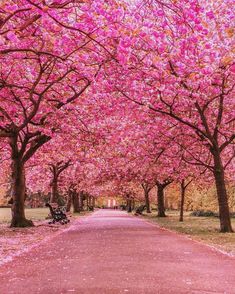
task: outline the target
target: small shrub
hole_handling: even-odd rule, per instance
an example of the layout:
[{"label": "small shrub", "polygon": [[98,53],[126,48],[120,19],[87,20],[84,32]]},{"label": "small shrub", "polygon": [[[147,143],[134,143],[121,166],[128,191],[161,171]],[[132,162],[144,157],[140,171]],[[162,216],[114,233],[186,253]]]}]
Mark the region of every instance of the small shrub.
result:
[{"label": "small shrub", "polygon": [[193,211],[190,215],[190,216],[203,217],[215,217],[216,215],[216,213],[212,211],[208,210],[207,211],[201,210],[195,210],[197,211]]}]

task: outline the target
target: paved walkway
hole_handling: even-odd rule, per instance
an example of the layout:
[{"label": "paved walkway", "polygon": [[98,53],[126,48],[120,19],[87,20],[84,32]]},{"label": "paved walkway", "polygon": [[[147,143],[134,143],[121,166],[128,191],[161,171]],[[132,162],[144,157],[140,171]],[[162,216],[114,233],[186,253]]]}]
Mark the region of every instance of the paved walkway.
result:
[{"label": "paved walkway", "polygon": [[140,294],[166,294],[170,293],[179,294],[191,293],[196,294],[235,293],[235,259],[229,257],[216,252],[205,246],[187,239],[174,233],[167,232],[138,218],[128,216],[125,212],[106,210],[100,210],[79,221],[67,231],[56,237],[46,244],[41,245],[0,268],[0,294],[34,294],[38,293],[45,294],[73,293],[80,294],[109,294],[123,293]]}]

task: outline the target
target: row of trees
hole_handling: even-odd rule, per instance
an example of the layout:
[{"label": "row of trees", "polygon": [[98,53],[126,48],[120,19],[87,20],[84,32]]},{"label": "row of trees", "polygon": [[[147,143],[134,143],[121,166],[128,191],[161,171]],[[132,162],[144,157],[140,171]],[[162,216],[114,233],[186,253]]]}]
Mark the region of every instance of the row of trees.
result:
[{"label": "row of trees", "polygon": [[[0,37],[1,45],[0,56],[1,60],[0,71],[0,107],[1,117],[0,132],[3,155],[3,160],[9,159],[11,171],[11,182],[13,202],[12,209],[12,221],[11,226],[27,226],[33,224],[25,218],[24,209],[26,178],[25,170],[27,165],[31,165],[30,160],[34,161],[35,154],[47,143],[54,139],[54,150],[59,150],[61,141],[57,142],[56,136],[58,133],[62,135],[77,129],[82,123],[82,114],[80,113],[81,95],[85,93],[95,78],[103,64],[113,58],[112,46],[104,47],[106,42],[112,33],[112,29],[109,25],[109,31],[104,29],[110,23],[120,22],[120,14],[117,7],[107,5],[104,0],[97,3],[88,3],[77,1],[44,1],[40,4],[36,1],[21,0],[17,1],[4,1],[0,8]],[[54,174],[53,190],[52,197],[56,197],[56,177]],[[43,161],[39,164],[45,163],[43,156],[36,158]],[[61,161],[57,161],[51,165],[51,169]],[[102,9],[102,15],[98,14]]]},{"label": "row of trees", "polygon": [[108,191],[129,197],[134,185],[142,187],[149,211],[148,192],[156,185],[158,189],[159,216],[164,215],[163,202],[164,189],[173,181],[181,182],[181,205],[183,210],[185,190],[192,180],[216,186],[221,232],[232,232],[228,202],[226,182],[234,180],[234,123],[234,76],[235,72],[233,42],[234,30],[231,26],[234,20],[231,10],[232,0],[204,3],[195,0],[185,1],[138,1],[127,3],[115,0],[104,1],[76,1],[68,0],[39,2],[32,0],[3,1],[0,10],[0,117],[1,156],[5,173],[10,173],[13,204],[11,226],[27,226],[33,224],[25,218],[24,207],[26,183],[32,190],[52,189],[52,201],[58,201],[58,183],[68,189],[76,185],[79,191],[85,190],[95,196]]}]

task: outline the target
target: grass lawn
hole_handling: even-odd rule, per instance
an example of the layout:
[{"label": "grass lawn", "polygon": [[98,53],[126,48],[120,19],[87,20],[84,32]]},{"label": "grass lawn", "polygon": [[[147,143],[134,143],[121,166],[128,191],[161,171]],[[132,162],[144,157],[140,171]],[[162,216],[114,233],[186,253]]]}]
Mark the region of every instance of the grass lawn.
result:
[{"label": "grass lawn", "polygon": [[[25,209],[26,218],[34,220],[45,220],[45,219],[49,212],[48,208],[34,208],[30,209]],[[6,223],[10,222],[11,218],[11,209],[9,208],[0,208],[0,223]]]},{"label": "grass lawn", "polygon": [[[69,227],[71,223],[63,225],[57,224],[49,225],[45,218],[48,216],[49,210],[48,208],[39,208],[25,209],[26,217],[33,220],[35,224],[35,227],[19,228],[10,228],[9,226],[11,219],[11,208],[0,208],[0,265],[16,256],[38,244],[47,238],[61,232],[65,229]],[[91,212],[85,211],[79,214],[72,214],[70,218],[72,222],[76,219]]]},{"label": "grass lawn", "polygon": [[[179,212],[175,211],[167,211],[166,214],[169,215],[165,218],[157,218],[155,210],[152,214],[148,214],[144,213],[143,216],[152,222],[156,222],[160,226],[166,228],[170,230],[185,234],[193,239],[200,241],[213,246],[224,251],[231,253],[235,256],[235,233],[219,233],[219,219],[215,217],[194,217],[189,215],[189,213],[185,213],[184,222],[179,222]],[[235,231],[235,220],[233,217],[232,224]]]},{"label": "grass lawn", "polygon": [[[26,208],[25,210],[26,218],[34,221],[45,220],[49,213],[49,209],[45,207],[46,208]],[[10,223],[11,219],[11,209],[9,208],[0,208],[0,223]],[[85,211],[79,214],[77,213],[73,214],[73,216],[80,216],[84,215],[88,213],[89,212]]]}]

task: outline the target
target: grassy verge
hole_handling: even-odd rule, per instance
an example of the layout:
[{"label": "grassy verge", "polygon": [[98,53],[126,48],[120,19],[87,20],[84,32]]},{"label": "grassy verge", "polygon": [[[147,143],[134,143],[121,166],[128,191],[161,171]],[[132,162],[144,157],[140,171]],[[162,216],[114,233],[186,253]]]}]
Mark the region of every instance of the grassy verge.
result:
[{"label": "grassy verge", "polygon": [[[33,220],[36,226],[35,227],[21,228],[10,228],[9,225],[11,218],[11,210],[6,208],[0,208],[0,266],[6,262],[12,260],[15,256],[20,254],[36,246],[41,242],[58,234],[69,227],[71,223],[63,225],[57,223],[53,225],[49,225],[47,219],[45,222],[45,217],[48,215],[49,211],[47,208],[40,208],[26,209],[26,217]],[[91,213],[86,211],[85,211],[79,214],[71,214],[71,219],[72,221],[85,215]]]},{"label": "grassy verge", "polygon": [[[143,214],[144,218],[152,222],[156,222],[160,226],[166,228],[170,230],[185,234],[193,239],[200,241],[213,246],[219,249],[235,255],[235,233],[219,233],[219,219],[214,217],[194,217],[189,215],[187,212],[184,219],[184,222],[179,222],[179,212],[175,211],[168,211],[167,213],[168,217],[164,218],[157,218],[155,211],[151,214]],[[235,220],[233,217],[232,224],[235,231]]]},{"label": "grassy verge", "polygon": [[[49,213],[49,209],[47,208],[31,208],[27,209],[27,207],[25,210],[26,218],[34,221],[38,221],[45,220]],[[9,208],[0,208],[0,223],[10,223],[11,219],[11,209]],[[72,214],[72,216],[78,217],[81,216],[85,215],[90,212],[86,211],[84,211],[84,212]]]}]

